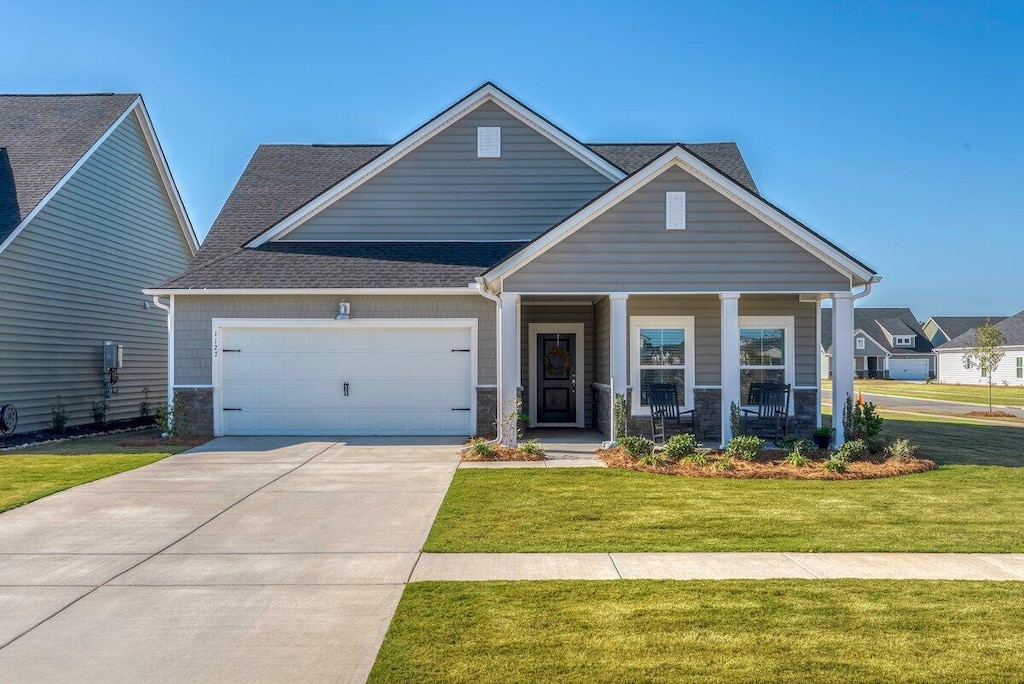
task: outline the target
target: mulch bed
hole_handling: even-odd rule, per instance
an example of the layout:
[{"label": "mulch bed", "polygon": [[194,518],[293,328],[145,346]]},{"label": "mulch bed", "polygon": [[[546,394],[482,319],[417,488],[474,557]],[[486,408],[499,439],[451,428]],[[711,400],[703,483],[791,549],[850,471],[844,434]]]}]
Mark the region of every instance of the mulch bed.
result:
[{"label": "mulch bed", "polygon": [[999,418],[1017,418],[1016,415],[1003,411],[992,411],[973,411],[962,415],[968,417]]},{"label": "mulch bed", "polygon": [[482,456],[469,449],[461,453],[461,460],[469,462],[521,461],[542,461],[546,459],[543,453],[537,453],[529,454],[516,449],[500,446],[495,446],[492,451],[490,456]]},{"label": "mulch bed", "polygon": [[0,449],[5,449],[86,437],[98,436],[149,429],[155,425],[155,419],[150,417],[110,421],[100,424],[93,423],[80,425],[68,426],[60,432],[49,429],[19,433],[4,437],[0,437]]},{"label": "mulch bed", "polygon": [[199,446],[213,439],[214,435],[187,435],[189,436],[147,437],[128,438],[118,442],[118,446],[123,447],[162,447],[171,446],[192,447]]},{"label": "mulch bed", "polygon": [[717,452],[708,452],[712,462],[705,466],[699,466],[686,462],[657,466],[644,465],[631,458],[622,447],[598,451],[597,455],[611,468],[678,476],[702,478],[763,479],[798,480],[851,480],[874,479],[924,472],[938,467],[932,460],[918,458],[905,462],[896,462],[880,458],[849,463],[847,471],[842,473],[824,471],[823,462],[826,452],[806,452],[807,457],[813,460],[807,467],[798,467],[784,463],[780,460],[771,460],[771,456],[761,456],[758,460],[751,462],[733,458],[734,470],[723,470],[714,465],[722,456]]}]

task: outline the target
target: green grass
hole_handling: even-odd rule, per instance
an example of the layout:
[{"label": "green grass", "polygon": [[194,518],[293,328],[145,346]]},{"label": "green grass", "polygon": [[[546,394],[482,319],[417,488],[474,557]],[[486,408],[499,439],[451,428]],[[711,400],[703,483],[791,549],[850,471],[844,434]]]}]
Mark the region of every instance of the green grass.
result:
[{"label": "green grass", "polygon": [[775,580],[771,581],[609,582],[492,582],[415,584],[407,586],[370,676],[370,682],[514,682],[569,681],[577,682],[690,681],[752,682],[941,681],[1024,681],[1024,582],[975,582]]},{"label": "green grass", "polygon": [[[53,444],[42,445],[0,453],[0,513],[71,487],[150,464],[172,454],[185,450],[185,447],[119,447],[116,443],[130,436],[122,434],[91,438],[84,438]],[[144,433],[134,433],[131,437],[138,437]]]},{"label": "green grass", "polygon": [[889,436],[908,436],[921,446],[921,453],[943,465],[939,469],[921,474],[865,481],[813,481],[696,479],[614,470],[584,469],[547,469],[458,470],[424,548],[431,552],[690,551],[889,551],[1024,552],[1024,429],[981,425],[962,420],[888,416],[884,427]]},{"label": "green grass", "polygon": [[[856,380],[855,390],[867,393],[982,404],[988,404],[988,386],[950,385],[934,383],[918,383],[888,380]],[[1015,406],[1024,406],[1024,387],[992,386],[993,404]],[[831,389],[831,381],[822,380],[823,388]]]}]

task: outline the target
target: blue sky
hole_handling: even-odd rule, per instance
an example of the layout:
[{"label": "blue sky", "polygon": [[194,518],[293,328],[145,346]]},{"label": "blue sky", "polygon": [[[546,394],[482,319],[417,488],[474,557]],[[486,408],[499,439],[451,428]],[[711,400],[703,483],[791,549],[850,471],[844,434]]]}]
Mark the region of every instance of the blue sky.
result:
[{"label": "blue sky", "polygon": [[584,141],[738,141],[764,195],[876,268],[885,278],[866,303],[877,306],[910,305],[919,316],[962,313],[1013,313],[1024,307],[1024,3],[682,2],[347,3],[343,2],[27,2],[6,3],[3,22],[10,27],[0,45],[0,92],[143,92],[196,229],[204,235],[254,149],[261,142],[391,142],[487,79],[494,81]]}]

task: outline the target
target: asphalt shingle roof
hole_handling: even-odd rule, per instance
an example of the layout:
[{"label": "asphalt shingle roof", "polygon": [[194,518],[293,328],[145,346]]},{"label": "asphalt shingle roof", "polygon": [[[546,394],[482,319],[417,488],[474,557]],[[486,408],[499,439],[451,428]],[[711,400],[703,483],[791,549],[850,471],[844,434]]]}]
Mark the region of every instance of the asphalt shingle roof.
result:
[{"label": "asphalt shingle roof", "polygon": [[1005,319],[1005,316],[934,316],[930,319],[935,322],[946,336],[948,341],[960,336],[974,328],[989,322],[995,324]]},{"label": "asphalt shingle roof", "polygon": [[5,240],[53,187],[57,184],[137,98],[138,94],[97,94],[93,95],[0,95],[0,243]]},{"label": "asphalt shingle roof", "polygon": [[[1003,319],[995,324],[1003,334],[1006,340],[1005,345],[1010,346],[1024,346],[1024,310],[1014,315]],[[948,342],[935,348],[940,351],[970,347],[976,340],[976,327],[952,339]]]},{"label": "asphalt shingle roof", "polygon": [[[927,354],[932,352],[933,346],[924,333],[917,319],[909,308],[854,308],[854,328],[862,330],[886,350],[894,354]],[[821,335],[823,348],[828,351],[832,346],[832,308],[823,308],[821,312]],[[894,347],[889,341],[882,327],[894,335],[915,335],[915,347]]]}]

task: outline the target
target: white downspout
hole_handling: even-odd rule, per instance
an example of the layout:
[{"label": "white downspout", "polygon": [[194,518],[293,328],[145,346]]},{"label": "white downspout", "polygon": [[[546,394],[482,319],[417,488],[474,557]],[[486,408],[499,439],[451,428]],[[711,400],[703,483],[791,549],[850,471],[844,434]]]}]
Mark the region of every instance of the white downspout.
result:
[{"label": "white downspout", "polygon": [[[482,276],[476,278],[478,290],[482,296],[494,302],[496,307],[495,319],[496,331],[495,341],[496,347],[496,353],[495,358],[497,367],[496,370],[500,375],[500,334],[497,328],[500,324],[501,314],[501,300],[499,295],[490,293]],[[501,380],[499,376],[496,393],[496,414],[497,418],[496,431],[496,436],[493,440],[489,440],[487,444],[501,444],[500,428],[501,422],[500,387]],[[465,451],[472,447],[462,447],[462,451]]]},{"label": "white downspout", "polygon": [[155,306],[167,312],[167,325],[168,333],[167,352],[168,356],[167,367],[167,392],[166,401],[168,420],[168,428],[173,425],[174,376],[174,369],[175,365],[174,360],[175,349],[174,344],[174,300],[173,295],[168,295],[168,304],[164,305],[159,301],[160,297],[156,295],[151,298]]}]

